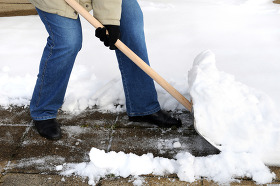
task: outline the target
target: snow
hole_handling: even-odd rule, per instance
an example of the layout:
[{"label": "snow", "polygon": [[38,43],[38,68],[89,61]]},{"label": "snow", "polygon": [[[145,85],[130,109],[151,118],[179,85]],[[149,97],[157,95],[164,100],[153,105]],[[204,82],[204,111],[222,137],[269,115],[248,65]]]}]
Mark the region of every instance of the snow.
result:
[{"label": "snow", "polygon": [[216,67],[216,62],[214,54],[210,51],[205,51],[196,57],[194,61],[193,67],[189,72],[189,87],[191,96],[193,101],[194,115],[196,119],[196,127],[200,134],[214,143],[216,147],[223,151],[244,152],[253,153],[261,158],[265,164],[276,165],[280,166],[280,120],[279,115],[272,100],[265,94],[259,91],[249,87],[235,80],[233,76],[220,71]]},{"label": "snow", "polygon": [[[278,84],[280,65],[278,61],[280,54],[277,49],[279,48],[279,16],[279,5],[272,4],[270,0],[249,0],[229,1],[223,0],[213,1],[199,0],[195,1],[185,0],[172,1],[168,0],[141,0],[140,3],[144,12],[146,37],[150,60],[153,68],[185,96],[189,99],[187,80],[187,72],[192,66],[193,59],[201,52],[210,48],[216,55],[218,59],[217,67],[233,75],[240,81],[250,86],[265,92],[272,98],[276,105],[280,105],[280,88]],[[47,33],[38,16],[26,16],[22,17],[2,17],[0,28],[0,58],[0,105],[7,107],[11,104],[22,105],[28,105],[31,98],[39,67],[39,63],[46,40]],[[82,19],[84,41],[82,49],[77,58],[70,80],[63,107],[63,111],[79,112],[88,107],[98,105],[101,111],[107,110],[114,111],[125,111],[125,107],[116,109],[114,105],[123,105],[125,101],[117,63],[114,53],[103,46],[94,35],[92,26]],[[161,88],[157,86],[161,106],[166,110],[183,109],[172,97]]]},{"label": "snow", "polygon": [[137,179],[134,181],[133,180],[133,185],[136,186],[142,186],[144,183],[142,179],[139,178]]},{"label": "snow", "polygon": [[180,148],[181,147],[181,143],[179,142],[175,142],[173,145],[174,148]]},{"label": "snow", "polygon": [[57,167],[56,165],[56,170],[59,171],[60,171],[64,168],[63,167],[62,165],[58,165]]},{"label": "snow", "polygon": [[[107,153],[103,150],[92,148],[89,154],[90,158],[90,163],[73,164],[69,164],[65,171],[61,175],[68,175],[75,174],[89,178],[89,184],[96,184],[100,178],[110,174],[123,177],[133,176],[135,177],[145,174],[152,174],[162,176],[166,174],[177,174],[180,180],[189,182],[193,182],[201,177],[205,177],[219,183],[224,184],[233,181],[238,177],[250,177],[258,184],[270,183],[276,177],[265,164],[272,165],[280,165],[280,122],[278,114],[275,111],[274,103],[263,93],[236,81],[233,76],[218,70],[216,66],[216,62],[214,54],[210,51],[205,51],[195,58],[192,69],[189,72],[189,86],[195,112],[196,124],[198,131],[223,152],[218,155],[214,155],[205,157],[194,157],[189,152],[178,153],[174,159],[155,157],[150,153],[139,156],[132,153],[116,152],[112,151]],[[181,144],[175,139],[173,144],[173,148],[180,148]]]},{"label": "snow", "polygon": [[[280,137],[279,125],[280,93],[279,80],[280,62],[279,21],[280,7],[269,0],[176,0],[139,0],[144,13],[146,37],[150,60],[152,67],[185,96],[193,99],[196,125],[202,135],[211,141],[222,150],[222,154],[205,157],[194,157],[187,152],[178,153],[175,159],[170,159],[155,157],[151,154],[145,154],[141,156],[119,152],[106,152],[93,148],[90,153],[90,162],[75,164],[58,165],[58,170],[62,169],[64,175],[74,174],[88,177],[90,184],[94,185],[102,177],[108,174],[125,177],[135,176],[135,186],[144,182],[137,176],[151,173],[155,175],[177,174],[180,180],[191,182],[202,177],[221,183],[228,183],[238,177],[250,177],[259,184],[269,183],[275,176],[266,165],[279,165]],[[28,105],[30,100],[38,71],[39,62],[46,40],[47,34],[38,16],[26,16],[22,17],[0,17],[0,105],[6,107],[12,104],[19,105]],[[72,112],[80,112],[89,107],[98,106],[99,111],[109,111],[114,112],[125,111],[125,101],[117,63],[114,53],[103,46],[94,36],[94,29],[82,18],[84,43],[82,49],[77,58],[70,80],[64,104],[62,110]],[[156,84],[160,103],[164,110],[185,109]],[[169,148],[180,148],[180,142],[171,140]]]},{"label": "snow", "polygon": [[137,177],[144,174],[151,174],[161,176],[168,174],[177,174],[180,180],[190,182],[192,182],[201,177],[205,177],[214,181],[224,184],[234,180],[233,176],[238,177],[250,177],[259,184],[270,183],[275,176],[263,163],[260,159],[256,158],[253,154],[224,152],[218,155],[214,155],[206,157],[195,157],[187,152],[176,154],[176,160],[159,157],[155,157],[150,153],[139,156],[132,153],[126,154],[122,152],[116,152],[112,151],[107,153],[103,150],[92,148],[89,154],[91,161],[87,163],[71,164],[70,163],[64,166],[64,171],[60,174],[67,176],[74,174],[89,178],[89,184],[94,185],[98,182],[100,178],[109,175],[120,176],[125,178],[129,176]]}]

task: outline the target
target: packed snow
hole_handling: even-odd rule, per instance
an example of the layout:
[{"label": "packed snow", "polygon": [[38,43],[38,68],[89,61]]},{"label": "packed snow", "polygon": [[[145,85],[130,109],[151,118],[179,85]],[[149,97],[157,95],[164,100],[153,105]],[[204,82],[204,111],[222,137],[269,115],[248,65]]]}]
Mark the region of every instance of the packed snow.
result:
[{"label": "packed snow", "polygon": [[272,165],[280,165],[280,118],[273,102],[267,95],[255,89],[249,87],[235,80],[233,76],[220,71],[216,67],[216,62],[214,54],[210,51],[205,51],[198,56],[195,60],[192,68],[189,73],[189,83],[190,93],[193,101],[194,115],[196,119],[196,127],[200,134],[205,137],[217,147],[223,151],[243,152],[252,153],[262,159],[265,164]]},{"label": "packed snow", "polygon": [[[221,154],[204,157],[194,157],[186,151],[176,155],[175,159],[170,159],[155,157],[151,154],[145,154],[141,156],[119,152],[106,152],[93,148],[90,153],[90,161],[78,164],[70,164],[58,165],[57,170],[62,170],[62,174],[67,175],[75,174],[89,178],[89,183],[93,185],[102,177],[108,174],[125,177],[130,175],[136,177],[135,186],[143,182],[139,176],[143,174],[152,174],[156,175],[177,174],[180,180],[191,182],[202,177],[210,179],[220,183],[226,183],[232,181],[237,177],[250,177],[259,184],[269,183],[275,176],[266,165],[279,165],[280,137],[279,125],[280,95],[279,79],[280,63],[279,21],[280,7],[269,0],[175,0],[139,0],[140,4],[144,13],[146,37],[150,60],[152,67],[185,96],[193,101],[196,126],[200,133],[215,145],[222,150]],[[30,100],[38,71],[40,58],[46,41],[47,34],[38,16],[26,16],[22,17],[0,17],[0,106],[7,107],[13,104],[18,105],[28,105]],[[94,36],[94,29],[82,18],[84,40],[83,47],[77,58],[70,80],[64,104],[62,110],[70,112],[80,112],[89,107],[97,106],[101,111],[109,111],[114,112],[125,111],[125,102],[117,63],[114,53],[103,46]],[[160,87],[156,85],[160,103],[164,110],[185,109]],[[180,142],[174,142],[171,146],[177,149],[181,146]],[[212,50],[203,52],[207,49]]]}]

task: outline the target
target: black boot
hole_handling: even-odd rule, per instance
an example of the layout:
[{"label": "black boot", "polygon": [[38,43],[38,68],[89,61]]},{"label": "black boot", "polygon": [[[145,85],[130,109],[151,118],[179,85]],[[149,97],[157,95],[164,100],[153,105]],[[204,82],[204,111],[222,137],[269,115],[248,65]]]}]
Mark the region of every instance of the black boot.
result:
[{"label": "black boot", "polygon": [[53,140],[57,140],[61,138],[62,137],[61,133],[60,124],[55,120],[57,119],[47,119],[49,120],[36,121],[34,120],[35,127],[40,135],[48,139]]},{"label": "black boot", "polygon": [[177,127],[181,127],[182,125],[182,123],[180,119],[178,119],[171,117],[168,113],[161,110],[157,112],[156,113],[144,116],[137,116],[129,117],[129,120],[135,122],[146,122],[157,125],[157,126],[165,128],[170,128],[173,126]]}]

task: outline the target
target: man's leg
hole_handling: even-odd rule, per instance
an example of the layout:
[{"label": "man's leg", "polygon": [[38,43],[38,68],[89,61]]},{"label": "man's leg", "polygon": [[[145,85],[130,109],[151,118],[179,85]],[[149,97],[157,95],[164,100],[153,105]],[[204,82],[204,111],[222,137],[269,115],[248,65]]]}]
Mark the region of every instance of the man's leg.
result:
[{"label": "man's leg", "polygon": [[[156,124],[163,127],[169,127],[174,125],[181,126],[181,121],[171,117],[166,113],[161,111],[160,106],[158,102],[157,95],[154,84],[153,80],[120,51],[116,49],[116,53],[119,64],[119,66],[122,76],[123,85],[125,93],[127,113],[131,121],[144,121]],[[144,32],[143,15],[142,11],[137,1],[138,0],[122,0],[122,12],[120,26],[121,38],[120,40],[125,44],[133,51],[143,60],[149,65],[149,62],[146,45]]]},{"label": "man's leg", "polygon": [[[82,45],[82,34],[80,20],[71,19],[56,15],[57,14],[51,14],[37,9],[39,15],[49,35],[40,63],[39,72],[30,105],[31,118],[35,121],[45,121],[56,118],[57,112],[63,103],[64,98],[69,79],[75,59]],[[49,121],[44,123],[44,128],[48,125]]]},{"label": "man's leg", "polygon": [[[127,114],[130,116],[138,116],[151,114],[156,112],[160,110],[160,106],[157,99],[157,94],[155,88],[154,83],[152,79],[121,52],[118,50],[116,50],[120,70],[122,75],[122,79],[125,93],[126,101]],[[124,43],[142,59],[148,64],[149,63],[144,34],[143,15],[138,3],[136,0],[123,0],[122,5],[122,13],[120,26],[121,36],[120,40]]]}]

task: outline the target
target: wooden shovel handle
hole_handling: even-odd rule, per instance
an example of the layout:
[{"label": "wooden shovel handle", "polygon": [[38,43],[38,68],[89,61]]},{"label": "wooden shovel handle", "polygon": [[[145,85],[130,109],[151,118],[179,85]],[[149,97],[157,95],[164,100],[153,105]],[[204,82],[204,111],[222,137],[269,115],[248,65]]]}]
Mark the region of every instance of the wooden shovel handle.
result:
[{"label": "wooden shovel handle", "polygon": [[[121,51],[139,67],[154,80],[161,86],[179,102],[188,110],[191,111],[192,109],[192,104],[181,94],[172,86],[148,65],[139,57],[123,43],[119,40],[114,45]],[[96,28],[101,27],[105,27],[97,20],[86,10],[78,3],[74,0],[65,0],[67,3],[81,15],[92,25]]]}]

